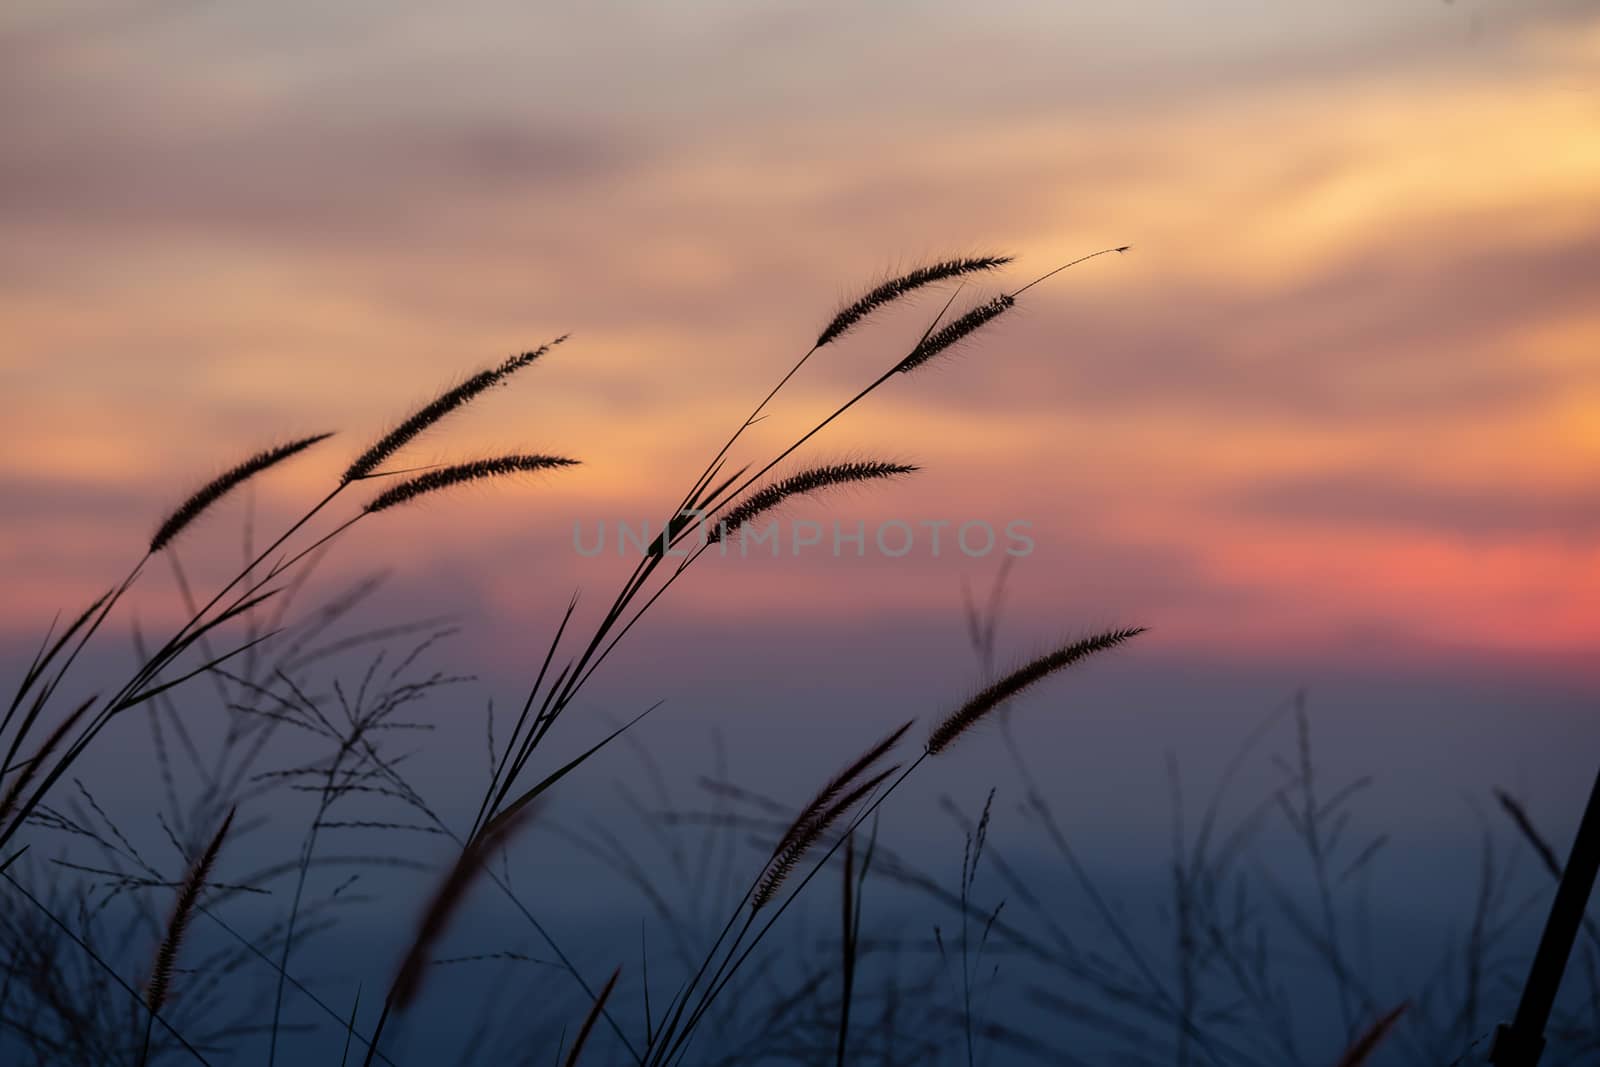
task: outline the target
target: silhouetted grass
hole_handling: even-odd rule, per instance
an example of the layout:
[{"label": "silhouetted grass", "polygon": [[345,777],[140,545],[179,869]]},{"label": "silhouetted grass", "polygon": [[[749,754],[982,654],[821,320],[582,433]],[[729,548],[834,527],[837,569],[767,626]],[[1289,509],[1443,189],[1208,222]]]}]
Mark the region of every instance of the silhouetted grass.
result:
[{"label": "silhouetted grass", "polygon": [[[918,469],[884,460],[815,464],[770,481],[771,472],[878,389],[976,337],[1055,271],[948,318],[955,296],[867,384],[774,454],[731,461],[746,431],[813,354],[925,288],[999,270],[1009,256],[946,259],[885,280],[842,308],[664,514],[659,549],[643,554],[588,625],[575,597],[534,656],[524,697],[506,723],[487,714],[488,775],[466,828],[414,785],[408,771],[432,724],[416,716],[470,679],[429,665],[455,627],[435,618],[339,632],[377,587],[367,581],[298,612],[326,549],[371,515],[457,485],[575,464],[564,457],[516,452],[408,471],[383,469],[417,439],[566,340],[516,354],[436,395],[358,453],[316,503],[259,547],[251,527],[242,566],[201,601],[173,551],[176,540],[228,494],[329,436],[308,437],[256,453],[213,479],[170,511],[127,577],[41,641],[0,721],[0,873],[12,890],[0,927],[0,1027],[39,1063],[119,1064],[211,1059],[250,1041],[274,1064],[289,1033],[309,1032],[288,1010],[299,1003],[339,1041],[340,1062],[408,1063],[393,1031],[424,1004],[436,967],[522,967],[561,985],[537,985],[537,1017],[482,1015],[465,1043],[464,1062],[594,1062],[611,1052],[632,1064],[804,1062],[926,1063],[948,1053],[974,1067],[991,1055],[1072,1064],[1082,1034],[1108,1042],[1128,1063],[1357,1065],[1380,1049],[1419,1064],[1465,1050],[1481,1033],[1518,907],[1507,899],[1508,869],[1487,844],[1471,928],[1405,1008],[1361,971],[1345,892],[1387,846],[1381,833],[1354,845],[1349,812],[1366,779],[1327,791],[1314,761],[1309,716],[1295,705],[1295,749],[1280,786],[1225,828],[1222,803],[1237,768],[1284,716],[1248,737],[1189,835],[1176,760],[1169,945],[1147,945],[1090,874],[1011,730],[1012,707],[1053,677],[1144,632],[1142,627],[1109,630],[1066,644],[1003,675],[995,670],[1001,586],[967,618],[982,676],[972,695],[930,718],[922,751],[903,763],[885,763],[915,720],[868,747],[797,806],[731,782],[726,767],[709,783],[710,811],[677,811],[651,758],[625,795],[662,844],[660,863],[643,862],[609,826],[558,826],[539,803],[653,708],[563,761],[550,756],[549,737],[620,642],[706,551],[787,502],[837,486],[880,482]],[[612,960],[600,968],[546,925],[504,861],[514,832],[520,849],[538,831],[611,866],[645,897],[671,943],[665,954],[641,943],[637,1011]],[[947,802],[963,833],[959,877],[954,890],[879,841],[878,812],[913,772],[992,723],[1013,757],[1015,777],[991,790],[975,820]],[[371,991],[328,988],[300,972],[300,949],[348,913],[375,914],[372,892],[398,872],[435,877],[369,1028]],[[158,640],[136,631],[134,668],[115,687],[75,704],[62,698],[79,661],[160,551],[168,555],[187,618]],[[152,810],[109,815],[77,772],[111,721],[138,716],[150,731]],[[1345,1050],[1308,1051],[1267,935],[1288,940],[1325,982]],[[993,837],[1009,793],[1088,904],[1070,908]],[[442,955],[449,931],[477,885],[493,887],[538,955],[511,935],[482,951]],[[1281,818],[1310,869],[1308,905],[1244,859],[1271,817]],[[842,878],[833,938],[778,947],[784,917],[830,869]],[[868,890],[917,901],[956,920],[916,935],[866,923]],[[296,855],[238,871],[245,839],[285,813],[308,816]],[[358,481],[399,478],[320,534],[310,526]],[[1558,862],[1523,807],[1503,793],[1499,801],[1548,868]],[[1600,1026],[1564,1016],[1563,1041],[1600,1043]],[[1581,962],[1600,1007],[1599,937]],[[449,843],[451,862],[412,854],[417,841]],[[132,820],[161,837],[159,855],[122,828]],[[223,912],[246,902],[272,916],[263,926]],[[1020,986],[1001,987],[1000,967],[1030,967]],[[1024,1003],[1050,1023],[1029,1030],[1014,1017]],[[657,783],[659,811],[636,797],[639,782]],[[129,978],[154,955],[142,993]],[[676,838],[700,834],[694,863]],[[210,726],[179,703],[205,701]],[[561,862],[541,844],[540,867]],[[343,875],[323,893],[319,874]]]}]

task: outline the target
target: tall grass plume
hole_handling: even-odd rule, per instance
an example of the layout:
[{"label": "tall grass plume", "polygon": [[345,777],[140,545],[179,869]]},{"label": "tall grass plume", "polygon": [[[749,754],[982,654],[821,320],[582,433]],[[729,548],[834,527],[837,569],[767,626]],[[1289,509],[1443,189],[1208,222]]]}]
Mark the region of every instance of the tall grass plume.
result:
[{"label": "tall grass plume", "polygon": [[773,858],[763,873],[752,898],[752,910],[759,910],[773,900],[801,860],[828,830],[900,768],[900,764],[894,764],[856,787],[832,804],[796,825],[796,831],[787,846]]},{"label": "tall grass plume", "polygon": [[1002,294],[972,308],[947,324],[929,332],[895,368],[898,373],[907,373],[924,365],[943,352],[947,351],[1015,306],[1015,296],[1008,294]]},{"label": "tall grass plume", "polygon": [[893,477],[916,472],[919,468],[913,465],[882,461],[852,461],[810,468],[766,486],[726,512],[708,536],[709,543],[717,543],[761,515],[774,509],[793,497],[812,494],[831,487]]},{"label": "tall grass plume", "polygon": [[184,501],[160,524],[149,545],[150,554],[158,553],[221,498],[247,480],[331,436],[331,433],[323,433],[262,450],[214,478]]},{"label": "tall grass plume", "polygon": [[371,475],[380,465],[428,428],[535,361],[566,339],[566,334],[538,348],[510,357],[495,367],[479,372],[460,384],[442,393],[375,442],[355,459],[342,475],[341,483],[346,484]]},{"label": "tall grass plume", "polygon": [[408,952],[398,969],[392,986],[391,999],[396,1008],[403,1010],[416,998],[434,947],[490,857],[529,818],[529,810],[525,809],[467,845],[436,891],[420,921]]},{"label": "tall grass plume", "polygon": [[532,454],[512,454],[437,468],[395,485],[381,493],[366,505],[365,512],[374,514],[424,495],[466,483],[518,473],[545,470],[575,465],[581,461],[564,457]]},{"label": "tall grass plume", "polygon": [[1036,659],[981,690],[939,723],[930,735],[926,748],[928,755],[937,755],[999,707],[1029,687],[1093,654],[1113,648],[1145,631],[1144,626],[1128,629],[1112,630],[1069,644]]},{"label": "tall grass plume", "polygon": [[612,974],[593,1002],[576,1036],[565,1062],[565,1067],[576,1067],[584,1048],[596,1022],[604,1010],[604,1006],[613,991],[621,973],[619,966]]},{"label": "tall grass plume", "polygon": [[978,272],[996,269],[1013,261],[1011,256],[985,256],[948,259],[914,269],[878,285],[839,311],[819,335],[814,347],[820,348],[839,338],[872,313],[918,289],[928,285]]},{"label": "tall grass plume", "polygon": [[216,863],[223,841],[231,826],[236,811],[230,810],[204,851],[191,866],[181,886],[163,939],[158,949],[146,990],[146,1004],[152,1014],[159,1013],[168,999],[174,966],[195,907]]}]

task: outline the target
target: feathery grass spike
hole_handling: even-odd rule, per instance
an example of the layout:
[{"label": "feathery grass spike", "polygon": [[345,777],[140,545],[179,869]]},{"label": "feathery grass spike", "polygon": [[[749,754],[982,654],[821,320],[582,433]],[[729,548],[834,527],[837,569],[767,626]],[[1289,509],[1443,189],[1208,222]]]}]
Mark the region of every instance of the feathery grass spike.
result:
[{"label": "feathery grass spike", "polygon": [[752,902],[752,910],[759,910],[773,900],[805,854],[817,843],[831,826],[872,792],[900,767],[895,764],[859,785],[819,813],[797,824],[797,831],[789,842],[769,863],[758,883]]},{"label": "feathery grass spike", "polygon": [[621,968],[617,967],[595,999],[581,1026],[568,1055],[565,1061],[566,1067],[576,1067],[583,1050],[596,1022],[604,1010],[604,1006],[612,992],[620,976]]},{"label": "feathery grass spike", "polygon": [[529,472],[575,465],[580,461],[555,456],[514,454],[437,468],[390,487],[367,504],[364,510],[369,513],[385,510],[423,495],[465,483],[522,472]]},{"label": "feathery grass spike", "polygon": [[1492,791],[1497,801],[1538,856],[1543,866],[1557,879],[1561,878],[1564,866],[1555,849],[1538,830],[1523,805],[1503,789],[1497,788]]},{"label": "feathery grass spike", "polygon": [[980,691],[948,716],[933,730],[927,743],[927,754],[937,755],[996,708],[1039,681],[1096,653],[1110,649],[1143,632],[1143,627],[1110,631],[1069,644],[1029,663]]},{"label": "feathery grass spike", "polygon": [[910,720],[867,750],[853,762],[830,779],[804,808],[773,850],[774,856],[783,851],[793,840],[804,824],[831,805],[850,785],[888,752],[910,729],[916,720]]},{"label": "feathery grass spike", "polygon": [[759,490],[728,511],[708,534],[708,543],[716,543],[760,515],[775,508],[791,497],[810,494],[831,487],[912,473],[918,470],[917,466],[879,461],[853,461],[808,469]]},{"label": "feathery grass spike", "polygon": [[371,475],[382,463],[431,426],[491,388],[503,382],[513,374],[529,365],[566,339],[564,335],[536,349],[510,357],[494,368],[482,371],[441,394],[382,437],[359,456],[343,474],[341,482],[345,484]]},{"label": "feathery grass spike", "polygon": [[221,846],[234,818],[234,809],[230,811],[200,857],[190,868],[182,885],[164,938],[158,950],[146,992],[146,1004],[151,1013],[159,1013],[166,1002],[176,957],[199,897],[215,865]]},{"label": "feathery grass spike", "polygon": [[304,438],[261,451],[219,475],[188,498],[162,522],[151,541],[149,550],[152,554],[160,551],[210,507],[230,491],[257,474],[331,436],[325,433]]},{"label": "feathery grass spike", "polygon": [[1335,1067],[1360,1067],[1367,1062],[1375,1050],[1387,1037],[1410,1007],[1409,1002],[1405,1002],[1376,1020],[1341,1056]]},{"label": "feathery grass spike", "polygon": [[1016,303],[1014,295],[1003,294],[973,308],[944,326],[928,334],[896,367],[897,372],[907,373],[921,366],[966,338],[1012,308]]},{"label": "feathery grass spike", "polygon": [[837,339],[873,312],[924,286],[982,271],[995,269],[1012,262],[1010,255],[951,259],[920,267],[880,284],[838,312],[818,337],[815,346],[819,348]]},{"label": "feathery grass spike", "polygon": [[409,951],[399,967],[392,986],[393,1004],[400,1009],[406,1008],[417,995],[434,946],[489,858],[529,817],[530,809],[525,808],[515,816],[504,821],[465,847],[452,868],[435,893],[419,924]]}]

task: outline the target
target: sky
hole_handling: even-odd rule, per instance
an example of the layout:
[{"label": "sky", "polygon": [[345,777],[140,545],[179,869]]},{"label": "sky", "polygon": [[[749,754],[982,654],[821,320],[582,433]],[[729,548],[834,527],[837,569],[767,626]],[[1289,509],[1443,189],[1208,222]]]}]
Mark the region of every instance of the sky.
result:
[{"label": "sky", "polygon": [[[56,613],[71,614],[135,564],[164,513],[209,477],[259,448],[324,430],[337,436],[252,483],[183,534],[175,553],[198,589],[321,495],[364,444],[444,387],[517,351],[571,334],[538,364],[411,445],[401,460],[419,466],[515,449],[575,456],[582,466],[457,492],[361,520],[316,573],[326,590],[387,571],[379,619],[458,616],[457,663],[503,699],[519,696],[571,594],[590,621],[627,573],[628,560],[579,552],[573,535],[658,519],[841,304],[893,273],[946,255],[1013,254],[1007,271],[898,305],[808,362],[733,456],[759,465],[900,358],[952,295],[956,312],[1095,250],[1123,246],[1029,288],[1014,311],[936,364],[889,382],[785,464],[878,457],[919,465],[916,475],[790,507],[784,519],[822,523],[822,549],[702,561],[607,664],[590,705],[613,719],[665,698],[650,745],[687,728],[697,759],[713,726],[771,789],[802,795],[848,743],[819,728],[845,722],[854,736],[963,692],[977,676],[962,622],[963,588],[982,598],[1003,562],[950,548],[960,523],[1024,524],[1034,550],[1011,564],[999,646],[1003,661],[1109,625],[1151,627],[1086,687],[1074,720],[1038,718],[1036,739],[1069,806],[1111,826],[1138,820],[1164,848],[1161,738],[1205,781],[1264,712],[1308,685],[1337,765],[1399,778],[1380,801],[1415,833],[1477,835],[1462,793],[1501,783],[1525,792],[1554,837],[1568,833],[1594,768],[1600,627],[1600,7],[1561,0],[1131,0],[1114,3],[711,2],[226,4],[176,0],[21,1],[0,14],[0,666],[24,660]],[[172,572],[149,565],[106,641],[180,617]],[[832,522],[920,531],[905,556],[827,552]],[[974,746],[964,800],[1005,769],[994,744]],[[481,759],[473,732],[441,740],[453,759]],[[1122,862],[1112,830],[1090,858]],[[1134,767],[1157,788],[1126,791]]]},{"label": "sky", "polygon": [[[414,450],[417,463],[523,446],[582,458],[580,470],[460,498],[393,519],[405,536],[363,545],[407,570],[468,569],[472,602],[513,620],[568,581],[503,582],[471,563],[511,552],[572,565],[573,522],[652,518],[842,301],[899,267],[942,255],[1005,251],[1015,268],[958,295],[958,307],[1094,249],[1131,244],[1031,289],[1018,312],[944,364],[886,390],[819,438],[810,456],[888,455],[924,466],[907,484],[796,512],[807,519],[1031,521],[1039,548],[1019,566],[1018,618],[1043,623],[1068,599],[1090,615],[1147,619],[1173,650],[1247,660],[1268,655],[1491,658],[1582,672],[1599,635],[1600,379],[1593,287],[1600,268],[1600,24],[1589,4],[1252,4],[1001,5],[980,18],[962,5],[598,4],[562,12],[537,6],[97,4],[10,7],[0,26],[0,143],[0,313],[6,322],[0,571],[8,590],[0,631],[23,637],[124,570],[165,507],[232,459],[292,434],[338,428],[342,436],[258,489],[264,508],[306,500],[358,443],[445,383],[562,332],[573,338],[513,387]],[[995,561],[934,560],[921,551],[842,584],[815,580],[832,559],[740,567],[736,607],[723,580],[682,593],[685,613],[957,610],[960,580],[987,581]],[[755,439],[751,460],[874,377],[939,307],[939,293],[811,364]],[[236,538],[237,512],[183,546],[196,557]]]}]

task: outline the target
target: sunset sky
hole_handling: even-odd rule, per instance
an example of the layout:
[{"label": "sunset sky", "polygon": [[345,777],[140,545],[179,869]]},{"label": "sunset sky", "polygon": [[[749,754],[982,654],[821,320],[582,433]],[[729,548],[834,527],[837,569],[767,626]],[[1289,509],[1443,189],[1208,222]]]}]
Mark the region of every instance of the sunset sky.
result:
[{"label": "sunset sky", "polygon": [[[412,449],[419,464],[509,447],[579,456],[582,468],[441,500],[357,528],[334,567],[394,564],[410,594],[513,624],[480,633],[484,656],[519,664],[574,584],[598,592],[621,578],[618,562],[576,559],[572,523],[655,518],[842,301],[896,268],[945,254],[1012,252],[1015,266],[960,293],[957,308],[1100,247],[1131,244],[1028,291],[1019,310],[944,364],[894,383],[821,436],[808,457],[883,455],[924,465],[915,479],[794,510],[799,518],[1030,521],[1039,549],[1016,568],[1012,635],[1123,621],[1149,622],[1167,654],[1238,662],[1472,659],[1589,677],[1600,626],[1600,15],[1590,3],[1393,0],[1334,3],[917,4],[711,3],[246,5],[99,1],[10,5],[0,17],[0,321],[5,322],[0,440],[0,631],[14,648],[126,570],[165,507],[231,460],[293,434],[339,429],[340,437],[261,482],[254,500],[268,516],[314,498],[363,440],[445,383],[562,332],[573,337],[513,385]],[[675,625],[754,620],[781,608],[785,634],[848,619],[958,619],[961,582],[987,583],[996,563],[915,553],[902,560],[713,562],[672,601]],[[809,366],[739,459],[756,459],[890,365],[942,303],[943,291],[862,330]],[[243,506],[236,501],[184,541],[185,559],[236,552]],[[141,613],[160,616],[166,571],[152,570]]]}]

